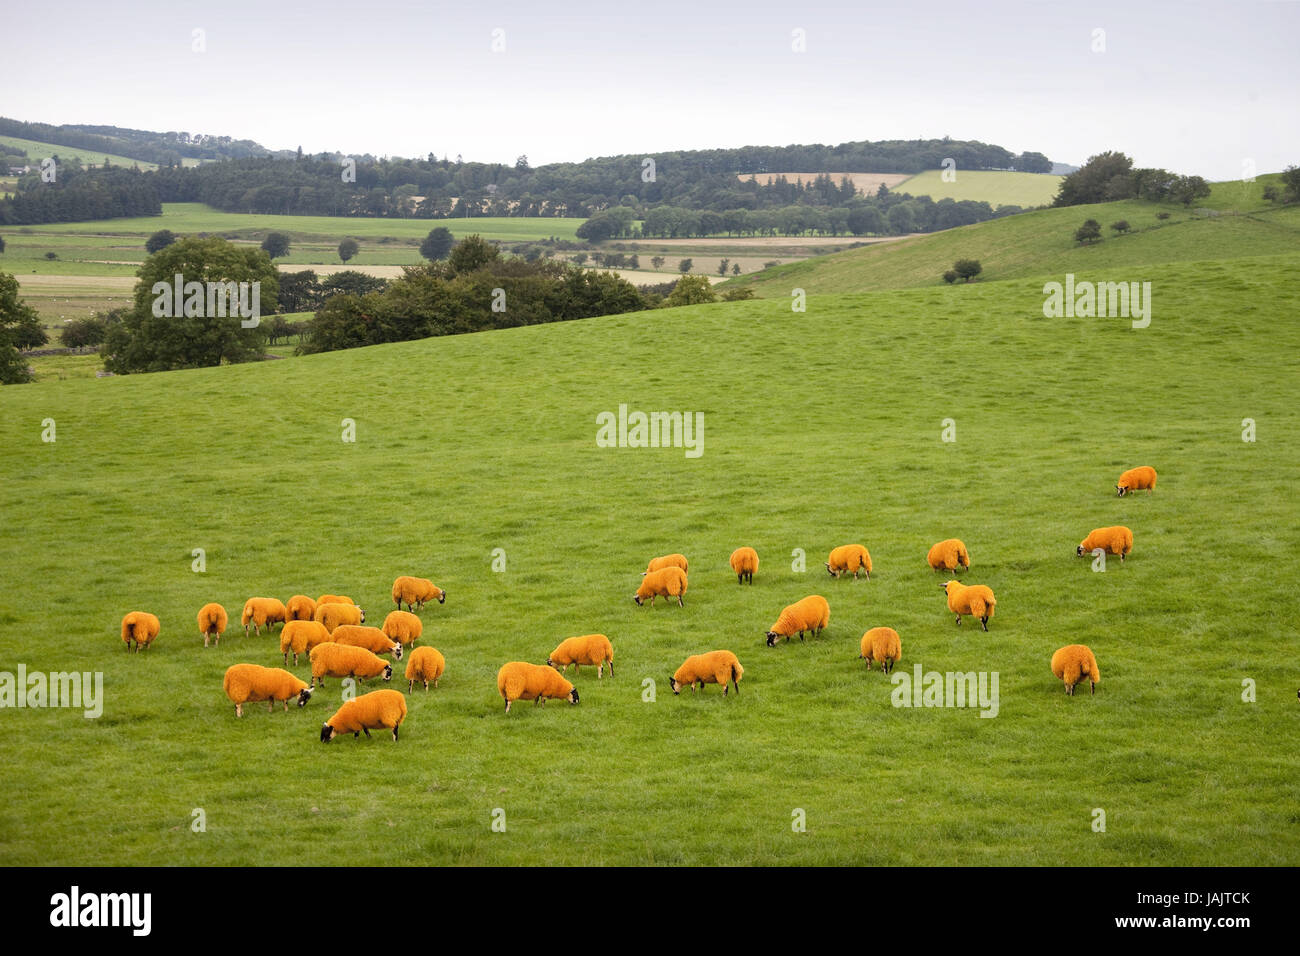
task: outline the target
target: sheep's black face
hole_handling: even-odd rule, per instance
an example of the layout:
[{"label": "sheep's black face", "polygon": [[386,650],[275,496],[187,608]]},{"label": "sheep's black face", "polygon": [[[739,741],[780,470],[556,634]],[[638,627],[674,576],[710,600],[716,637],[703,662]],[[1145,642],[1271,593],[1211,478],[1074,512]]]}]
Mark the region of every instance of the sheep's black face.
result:
[{"label": "sheep's black face", "polygon": [[394,655],[396,659],[400,660],[403,655],[402,645],[399,642],[394,649]]},{"label": "sheep's black face", "polygon": [[549,656],[546,660],[546,665],[552,667],[556,666],[553,661]]},{"label": "sheep's black face", "polygon": [[445,604],[446,595],[445,591],[440,594],[438,601],[439,604]]},{"label": "sheep's black face", "polygon": [[575,705],[579,703],[579,695],[575,686],[570,692],[568,696],[568,700],[570,704]]},{"label": "sheep's black face", "polygon": [[1076,549],[1076,556],[1081,556],[1084,554],[1084,550],[1082,546],[1078,546]]},{"label": "sheep's black face", "polygon": [[639,607],[642,603],[642,600],[639,594],[634,595],[634,601]]},{"label": "sheep's black face", "polygon": [[767,646],[771,647],[775,645],[777,638],[775,631],[770,631],[765,634]]},{"label": "sheep's black face", "polygon": [[1117,494],[1121,497],[1125,495],[1127,488],[1117,485]]},{"label": "sheep's black face", "polygon": [[327,743],[334,737],[334,729],[328,724],[323,724],[320,738],[322,743]]},{"label": "sheep's black face", "polygon": [[678,695],[680,692],[680,686],[675,678],[670,677],[669,683],[672,691],[674,695]]},{"label": "sheep's black face", "polygon": [[837,573],[832,569],[829,563],[827,563],[826,566],[828,573],[833,577],[838,577]]},{"label": "sheep's black face", "polygon": [[390,682],[392,674],[392,665],[385,665],[384,675],[383,679]]},{"label": "sheep's black face", "polygon": [[359,609],[358,607],[360,619],[360,623],[364,623],[366,619],[364,610]]},{"label": "sheep's black face", "polygon": [[312,690],[310,687],[302,690],[298,697],[298,706],[303,707],[310,698],[312,694]]}]

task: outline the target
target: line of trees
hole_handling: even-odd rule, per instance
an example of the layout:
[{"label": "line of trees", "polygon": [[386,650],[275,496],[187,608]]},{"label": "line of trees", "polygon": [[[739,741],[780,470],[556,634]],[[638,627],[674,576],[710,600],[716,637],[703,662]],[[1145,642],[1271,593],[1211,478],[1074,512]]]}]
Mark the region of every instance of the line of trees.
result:
[{"label": "line of trees", "polygon": [[1053,203],[1057,207],[1099,203],[1137,198],[1157,202],[1179,202],[1186,206],[1211,194],[1208,182],[1199,176],[1182,176],[1161,168],[1134,168],[1133,160],[1122,152],[1108,151],[1093,156],[1078,170],[1063,179]]},{"label": "line of trees", "polygon": [[75,160],[60,161],[56,157],[54,182],[44,182],[37,170],[20,177],[14,194],[0,200],[0,223],[14,225],[78,221],[122,217],[160,215],[162,210],[155,182],[148,173],[120,167],[85,169]]}]

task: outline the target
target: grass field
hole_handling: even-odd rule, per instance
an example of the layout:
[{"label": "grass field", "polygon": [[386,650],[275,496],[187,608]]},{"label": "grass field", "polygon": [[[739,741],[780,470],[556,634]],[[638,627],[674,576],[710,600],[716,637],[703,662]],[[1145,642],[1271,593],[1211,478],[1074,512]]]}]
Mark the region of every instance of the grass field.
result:
[{"label": "grass field", "polygon": [[909,193],[915,196],[930,195],[936,202],[947,197],[957,201],[968,200],[988,202],[995,209],[1001,205],[1014,205],[1026,208],[1050,204],[1056,195],[1063,177],[1053,175],[1003,171],[970,171],[958,169],[952,182],[943,181],[943,170],[929,170],[915,175],[891,188],[894,192]]},{"label": "grass field", "polygon": [[[10,144],[26,151],[30,165],[38,166],[42,159],[56,155],[67,159],[78,158],[84,164],[101,165],[106,157],[112,165],[127,167],[137,166],[142,170],[156,170],[158,165],[111,153],[106,153],[48,143],[0,134],[0,144]],[[183,160],[184,165],[197,165],[197,160]]]},{"label": "grass field", "polygon": [[[0,388],[0,486],[8,532],[0,540],[0,672],[102,671],[105,697],[98,720],[69,709],[8,709],[0,747],[8,797],[0,807],[0,864],[886,864],[1295,865],[1300,859],[1294,599],[1284,569],[1300,559],[1294,479],[1300,460],[1296,266],[1297,254],[1143,268],[1160,294],[1149,329],[1113,319],[1044,320],[1041,278],[810,298],[806,314],[763,300],[530,327],[233,367]],[[247,596],[348,592],[380,622],[394,575],[427,575],[448,589],[447,604],[423,609],[426,638],[448,657],[441,688],[413,694],[401,739],[317,740],[340,698],[337,680],[288,715],[251,706],[239,721],[221,691],[223,669],[239,660],[279,666],[277,639],[232,634],[204,650],[193,619],[202,603],[219,599],[236,617]],[[957,708],[893,708],[889,680],[856,660],[859,635],[880,624],[903,635],[901,670],[998,672],[998,716]],[[614,640],[617,677],[579,676],[581,703],[502,709],[494,674],[509,659],[541,661],[563,636],[596,631]],[[619,407],[704,412],[703,451],[596,447],[596,416]],[[992,585],[1000,601],[988,632],[952,622],[924,556],[930,543],[955,534],[971,548],[969,580]],[[746,666],[739,696],[670,694],[666,678],[689,652],[730,647]],[[648,557],[680,549],[692,559],[685,607],[636,607],[630,599]],[[830,600],[830,630],[818,640],[766,648],[762,635],[784,605],[813,592]],[[1103,674],[1096,696],[1066,697],[1047,667],[1053,649],[1077,641],[1093,646]],[[1135,531],[1133,556],[1096,574],[1073,548],[1090,529],[1119,522]],[[830,580],[820,565],[830,547],[856,540],[871,548],[871,581]],[[121,614],[137,607],[160,615],[163,634],[148,653],[127,655],[117,635]],[[1160,470],[1155,494],[1116,499],[1115,476],[1136,463]],[[726,556],[743,543],[763,556],[753,587],[737,587]],[[956,419],[956,442],[940,441],[943,418]],[[1258,441],[1241,441],[1245,417],[1258,422]],[[341,442],[342,419],[356,421],[356,442]],[[1242,702],[1245,678],[1257,682],[1257,702]],[[792,569],[794,549],[807,551],[807,572]],[[492,572],[493,549],[504,549],[506,571]]]},{"label": "grass field", "polygon": [[[1217,184],[1206,205],[1187,210],[1180,206],[1133,201],[1040,210],[983,223],[811,259],[731,280],[731,284],[752,286],[759,296],[789,296],[793,287],[812,293],[838,293],[944,284],[941,275],[959,258],[975,258],[983,265],[980,282],[1039,275],[1059,278],[1067,271],[1133,268],[1171,262],[1267,255],[1300,248],[1300,206],[1275,207],[1240,189],[1240,184]],[[1102,224],[1103,241],[1082,246],[1073,239],[1074,231],[1089,217]],[[1134,231],[1121,236],[1109,229],[1111,223],[1125,219]]]}]

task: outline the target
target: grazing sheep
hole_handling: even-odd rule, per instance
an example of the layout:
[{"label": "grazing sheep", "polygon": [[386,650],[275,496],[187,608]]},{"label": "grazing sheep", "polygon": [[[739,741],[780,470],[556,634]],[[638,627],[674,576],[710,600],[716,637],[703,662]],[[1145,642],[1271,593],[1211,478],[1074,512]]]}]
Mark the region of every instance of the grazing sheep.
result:
[{"label": "grazing sheep", "polygon": [[355,605],[356,603],[350,596],[342,595],[322,594],[316,601],[317,605],[334,603],[335,604]]},{"label": "grazing sheep", "polygon": [[121,623],[121,638],[125,645],[127,650],[131,652],[133,643],[136,653],[142,645],[147,649],[159,634],[160,626],[159,619],[151,613],[139,611],[131,611],[124,616]]},{"label": "grazing sheep", "polygon": [[330,603],[318,604],[313,615],[313,620],[323,624],[330,633],[340,625],[359,625],[364,623],[365,619],[364,611],[359,607],[353,604]]},{"label": "grazing sheep", "polygon": [[1075,687],[1085,676],[1090,680],[1090,693],[1095,695],[1095,685],[1100,682],[1100,672],[1093,652],[1087,645],[1073,644],[1062,647],[1055,651],[1051,659],[1051,669],[1055,677],[1064,680],[1066,695],[1073,696]]},{"label": "grazing sheep", "polygon": [[646,571],[642,574],[647,574],[668,567],[678,567],[684,572],[689,573],[688,559],[680,553],[675,553],[654,558],[649,563]]},{"label": "grazing sheep", "polygon": [[512,701],[519,699],[533,699],[535,704],[544,703],[547,698],[565,698],[572,704],[579,703],[579,696],[575,686],[550,667],[523,662],[510,662],[500,668],[497,681],[499,693],[506,703],[505,712],[509,712]]},{"label": "grazing sheep", "polygon": [[935,544],[930,548],[927,557],[928,564],[936,571],[947,570],[956,575],[956,568],[960,566],[969,571],[970,561],[967,549],[963,542],[958,539],[946,539]]},{"label": "grazing sheep", "polygon": [[241,623],[245,628],[247,638],[250,626],[259,637],[261,628],[265,625],[270,633],[275,623],[286,623],[286,608],[282,602],[274,598],[253,597],[247,600],[242,611]]},{"label": "grazing sheep", "polygon": [[382,626],[383,633],[393,640],[399,642],[404,645],[413,644],[422,636],[422,620],[413,613],[399,610],[395,610],[387,615]]},{"label": "grazing sheep", "polygon": [[414,682],[422,679],[426,693],[431,679],[436,689],[438,681],[445,669],[445,658],[439,651],[431,646],[425,645],[413,650],[408,661],[405,672],[405,676],[409,683],[408,691],[413,691]]},{"label": "grazing sheep", "polygon": [[603,677],[603,668],[607,661],[613,677],[613,647],[607,636],[602,634],[589,635],[570,637],[561,642],[546,660],[546,665],[558,668],[561,674],[565,674],[569,665],[575,666],[575,676],[579,673],[581,665],[598,666],[598,679]]},{"label": "grazing sheep", "polygon": [[312,621],[317,602],[307,596],[299,594],[292,596],[286,604],[286,622],[299,621]]},{"label": "grazing sheep", "polygon": [[678,695],[682,686],[689,684],[695,693],[697,682],[700,690],[707,683],[717,683],[723,685],[725,698],[731,682],[739,694],[738,682],[742,678],[744,670],[734,653],[728,650],[717,650],[688,657],[670,679],[670,686],[674,695]]},{"label": "grazing sheep", "polygon": [[394,742],[399,739],[398,729],[408,713],[405,698],[398,690],[380,689],[345,702],[333,716],[323,725],[320,740],[326,744],[340,733],[352,733],[358,738],[363,731],[369,739],[369,729],[391,729]]},{"label": "grazing sheep", "polygon": [[1118,496],[1122,496],[1131,491],[1146,489],[1149,493],[1153,492],[1156,485],[1157,475],[1155,469],[1149,466],[1141,466],[1125,471],[1120,477],[1116,486]]},{"label": "grazing sheep", "polygon": [[737,549],[730,555],[730,564],[732,569],[737,575],[739,584],[747,582],[752,585],[753,577],[759,566],[759,558],[754,548],[745,546]]},{"label": "grazing sheep", "polygon": [[828,571],[832,577],[838,578],[842,573],[846,573],[851,570],[856,581],[859,570],[864,570],[868,581],[870,579],[872,564],[871,559],[866,547],[860,544],[851,544],[834,548],[830,553],[826,565]]},{"label": "grazing sheep", "polygon": [[867,670],[871,669],[873,660],[880,662],[884,673],[889,674],[897,661],[901,659],[901,639],[894,629],[886,627],[876,627],[865,632],[861,639],[859,659],[867,660]]},{"label": "grazing sheep", "polygon": [[287,712],[289,700],[296,696],[300,707],[305,705],[312,693],[311,687],[289,672],[278,668],[269,668],[249,663],[234,664],[226,670],[223,682],[223,687],[227,696],[235,705],[237,717],[242,717],[242,705],[249,702],[268,701],[268,711],[273,712],[275,702],[282,701]]},{"label": "grazing sheep", "polygon": [[984,632],[988,632],[987,621],[993,616],[996,602],[993,591],[986,585],[964,585],[955,580],[950,580],[940,587],[946,591],[948,608],[956,615],[956,623],[960,627],[962,615],[968,614],[980,618]]},{"label": "grazing sheep", "polygon": [[294,655],[294,665],[297,666],[299,656],[309,654],[314,647],[331,640],[330,633],[321,622],[305,620],[294,620],[286,623],[281,633],[280,642],[284,663],[288,664],[288,654],[291,650]]},{"label": "grazing sheep", "polygon": [[362,647],[377,655],[391,654],[399,661],[403,655],[402,645],[387,636],[380,628],[358,625],[339,625],[331,634],[330,640],[341,645]]},{"label": "grazing sheep", "polygon": [[215,646],[219,646],[220,637],[227,627],[228,623],[228,616],[226,611],[220,603],[208,603],[198,612],[197,619],[199,629],[204,639],[204,647],[208,647],[210,638],[215,638]]},{"label": "grazing sheep", "polygon": [[769,647],[774,646],[779,637],[785,637],[787,643],[793,634],[798,633],[802,642],[805,630],[815,637],[829,624],[829,606],[827,600],[819,595],[810,595],[784,608],[776,621],[766,633],[766,640]]},{"label": "grazing sheep", "polygon": [[372,678],[382,674],[385,681],[390,681],[392,674],[392,664],[375,655],[364,648],[327,642],[316,646],[309,654],[312,674],[312,687],[319,681],[323,687],[325,676],[344,678],[349,677]]},{"label": "grazing sheep", "polygon": [[1095,529],[1084,539],[1076,549],[1076,555],[1081,556],[1090,553],[1097,548],[1112,554],[1118,554],[1123,562],[1127,553],[1130,553],[1133,547],[1133,532],[1125,526],[1112,526]]},{"label": "grazing sheep", "polygon": [[399,576],[394,580],[391,595],[400,611],[403,601],[407,604],[408,611],[423,607],[426,602],[435,599],[441,604],[445,603],[446,591],[427,579],[408,576]]},{"label": "grazing sheep", "polygon": [[677,597],[680,606],[684,606],[683,596],[688,584],[686,572],[677,566],[672,565],[645,574],[634,596],[635,603],[640,606],[648,596],[652,607],[656,596]]}]

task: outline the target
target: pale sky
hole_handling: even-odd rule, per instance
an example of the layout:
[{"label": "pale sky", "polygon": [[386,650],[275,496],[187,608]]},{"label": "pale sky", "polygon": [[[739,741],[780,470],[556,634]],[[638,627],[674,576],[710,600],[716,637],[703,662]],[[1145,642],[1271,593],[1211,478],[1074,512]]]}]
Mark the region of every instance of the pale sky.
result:
[{"label": "pale sky", "polygon": [[[298,3],[267,0],[11,3],[0,21],[0,115],[28,121],[91,124],[229,135],[276,149],[450,157],[511,163],[523,152],[533,165],[598,156],[701,148],[943,137],[979,140],[1075,164],[1104,149],[1122,150],[1138,163],[1218,180],[1241,178],[1247,160],[1261,173],[1300,163],[1296,95],[1300,88],[1300,2],[1195,3],[935,2],[679,2],[675,0],[420,3],[395,1]],[[203,51],[195,51],[194,30],[202,30]]]}]

